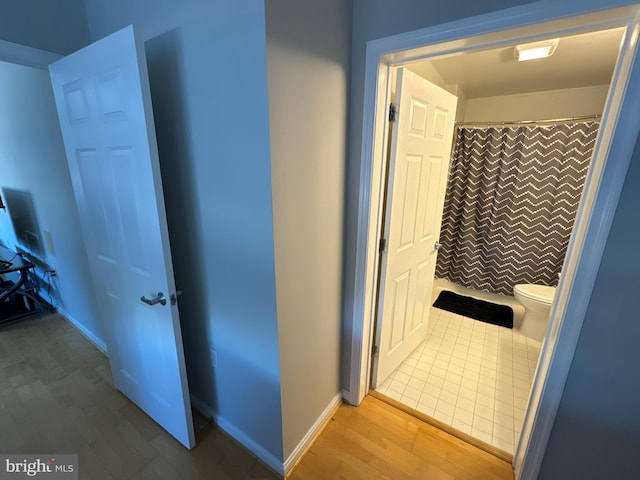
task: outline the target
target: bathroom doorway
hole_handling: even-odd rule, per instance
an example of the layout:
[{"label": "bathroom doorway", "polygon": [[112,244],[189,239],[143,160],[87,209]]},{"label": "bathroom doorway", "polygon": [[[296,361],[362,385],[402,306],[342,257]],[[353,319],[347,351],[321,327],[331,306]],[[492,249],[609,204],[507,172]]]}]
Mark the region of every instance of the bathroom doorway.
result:
[{"label": "bathroom doorway", "polygon": [[[436,322],[431,324],[434,329],[438,323],[439,322]],[[514,118],[508,118],[506,119],[502,119],[505,120],[518,120]],[[527,357],[534,357],[537,356],[533,354],[531,355],[527,354]],[[517,443],[517,437],[514,441],[514,447],[516,447],[515,443]],[[529,363],[536,363],[528,360],[530,359],[527,359]],[[613,62],[615,65],[615,59],[614,57]],[[529,374],[531,374],[531,370],[529,370]]]},{"label": "bathroom doorway", "polygon": [[[600,84],[611,79],[622,31],[614,30],[561,39],[564,55],[573,55],[595,43],[606,50],[610,58],[600,55],[603,73],[591,76],[595,85],[574,87],[571,80],[558,82],[551,91],[512,93],[506,96],[474,97],[466,94],[464,86],[457,85],[456,92],[471,108],[471,122],[464,119],[466,104],[456,128],[457,143],[453,155],[437,255],[436,281],[433,290],[428,292],[428,307],[443,291],[511,307],[515,311],[513,328],[484,323],[434,307],[425,318],[425,336],[387,377],[381,380],[382,367],[372,372],[372,389],[418,413],[512,455],[519,435],[546,327],[534,336],[531,312],[523,323],[524,309],[513,297],[514,285],[533,284],[556,288],[598,131],[598,120],[603,110],[609,85]],[[373,365],[385,364],[386,344],[376,335],[378,349]],[[398,300],[381,288],[379,305],[395,304]],[[384,329],[388,318],[378,314],[377,331]],[[555,99],[546,109],[539,108],[547,96]],[[385,225],[389,222],[393,209],[386,207]],[[500,114],[500,105],[509,103],[510,111]],[[408,69],[425,70],[425,65],[408,65]],[[455,68],[463,74],[470,69],[464,65]],[[389,237],[389,256],[392,252],[393,231]],[[463,57],[462,63],[483,62]],[[591,109],[589,118],[582,115],[587,108]],[[503,87],[497,86],[490,92],[499,93]],[[589,97],[591,102],[579,101],[580,97]],[[490,51],[476,55],[491,56]],[[566,62],[560,55],[556,60]]]}]

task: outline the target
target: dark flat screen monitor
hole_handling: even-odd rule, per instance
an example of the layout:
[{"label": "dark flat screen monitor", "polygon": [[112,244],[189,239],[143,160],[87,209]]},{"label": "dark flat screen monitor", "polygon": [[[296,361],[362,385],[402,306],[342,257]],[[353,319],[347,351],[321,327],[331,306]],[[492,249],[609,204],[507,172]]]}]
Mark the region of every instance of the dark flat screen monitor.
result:
[{"label": "dark flat screen monitor", "polygon": [[40,231],[32,195],[29,191],[3,187],[2,191],[4,199],[4,203],[10,215],[17,242],[19,246],[37,256],[42,256],[43,252]]}]

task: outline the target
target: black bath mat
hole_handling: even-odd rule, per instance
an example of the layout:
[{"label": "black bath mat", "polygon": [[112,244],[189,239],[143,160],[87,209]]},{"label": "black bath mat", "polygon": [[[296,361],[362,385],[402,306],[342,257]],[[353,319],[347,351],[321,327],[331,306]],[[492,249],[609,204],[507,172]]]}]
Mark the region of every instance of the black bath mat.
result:
[{"label": "black bath mat", "polygon": [[475,299],[471,297],[459,295],[450,291],[445,290],[440,293],[433,306],[437,308],[488,323],[509,328],[513,328],[513,311],[510,307]]}]

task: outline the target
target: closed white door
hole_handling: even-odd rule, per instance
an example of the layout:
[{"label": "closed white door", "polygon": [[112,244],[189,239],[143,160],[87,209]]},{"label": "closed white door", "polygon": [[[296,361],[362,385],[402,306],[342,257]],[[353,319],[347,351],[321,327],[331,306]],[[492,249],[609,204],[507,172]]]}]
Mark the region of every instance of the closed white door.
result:
[{"label": "closed white door", "polygon": [[452,145],[457,99],[454,95],[427,81],[405,68],[399,68],[397,74],[396,93],[398,116],[392,127],[384,235],[387,245],[382,257],[376,339],[377,351],[373,360],[372,388],[380,384],[426,339],[435,270],[439,234]]},{"label": "closed white door", "polygon": [[130,26],[50,65],[50,72],[76,200],[102,321],[106,331],[108,352],[114,381],[117,388],[189,449],[195,444],[178,309],[172,297],[176,294],[168,234],[144,48]]}]

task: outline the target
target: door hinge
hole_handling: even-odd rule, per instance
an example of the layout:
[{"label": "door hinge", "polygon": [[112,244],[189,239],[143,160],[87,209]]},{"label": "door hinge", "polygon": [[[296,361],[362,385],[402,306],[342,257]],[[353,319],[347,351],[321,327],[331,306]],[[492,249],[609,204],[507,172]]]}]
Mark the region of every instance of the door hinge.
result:
[{"label": "door hinge", "polygon": [[373,345],[372,348],[372,352],[371,350],[372,357],[376,357],[378,354],[378,347],[377,345]]},{"label": "door hinge", "polygon": [[399,105],[391,103],[393,104],[390,104],[389,115],[389,122],[395,122],[397,121],[398,113],[398,106]]},{"label": "door hinge", "polygon": [[387,244],[387,240],[385,238],[381,238],[379,242],[379,253],[382,253],[386,251]]},{"label": "door hinge", "polygon": [[177,293],[171,295],[170,297],[171,305],[173,306],[177,304],[178,300],[178,296],[182,295],[183,291],[179,290],[175,292]]}]

